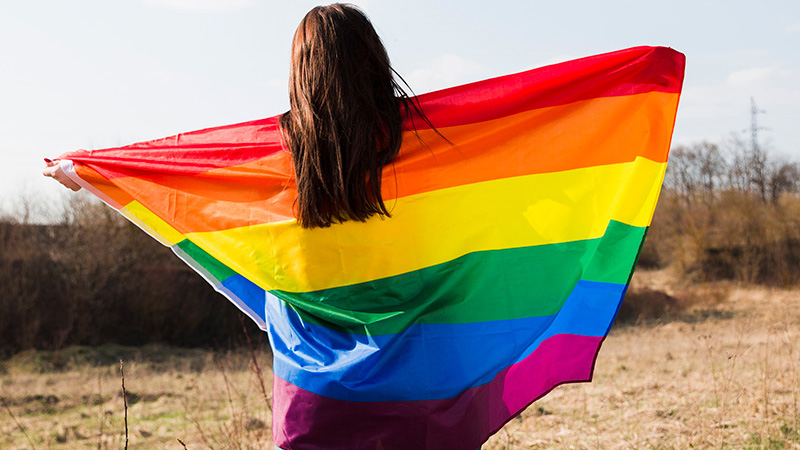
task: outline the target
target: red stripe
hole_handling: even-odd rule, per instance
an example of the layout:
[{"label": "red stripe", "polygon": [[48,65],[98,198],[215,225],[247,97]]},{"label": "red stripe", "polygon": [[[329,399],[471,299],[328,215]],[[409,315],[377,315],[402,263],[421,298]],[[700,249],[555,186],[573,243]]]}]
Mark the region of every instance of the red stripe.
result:
[{"label": "red stripe", "polygon": [[136,176],[145,177],[153,173],[163,173],[191,175],[214,169],[241,165],[262,158],[286,159],[278,123],[279,115],[270,118],[194,131],[160,139],[138,143],[122,147],[88,151],[81,150],[64,154],[58,159],[69,159],[75,162],[86,164],[108,179],[127,176]]},{"label": "red stripe", "polygon": [[[425,114],[437,128],[486,121],[533,109],[555,106],[593,98],[628,95],[652,92],[680,93],[684,74],[685,56],[677,51],[663,47],[637,47],[629,49],[583,58],[549,66],[420,95],[418,99]],[[413,122],[418,130],[428,127],[416,115]]]},{"label": "red stripe", "polygon": [[450,399],[417,401],[367,402],[351,402],[324,397],[299,388],[277,377],[273,380],[273,439],[281,448],[310,450],[338,448],[371,450],[382,448],[386,450],[433,449],[473,450],[528,405],[561,383],[590,380],[596,355],[603,338],[586,336],[562,334],[547,339],[527,358],[499,373],[494,380],[484,385],[466,390],[457,397]]}]

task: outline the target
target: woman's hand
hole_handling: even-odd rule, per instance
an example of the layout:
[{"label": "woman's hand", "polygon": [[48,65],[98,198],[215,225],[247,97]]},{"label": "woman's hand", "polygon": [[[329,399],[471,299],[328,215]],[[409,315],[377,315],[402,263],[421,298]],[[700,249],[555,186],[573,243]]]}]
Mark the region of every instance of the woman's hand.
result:
[{"label": "woman's hand", "polygon": [[53,178],[60,183],[73,191],[79,191],[82,187],[68,177],[60,166],[58,162],[55,162],[48,159],[45,159],[46,166],[42,172],[44,176]]}]

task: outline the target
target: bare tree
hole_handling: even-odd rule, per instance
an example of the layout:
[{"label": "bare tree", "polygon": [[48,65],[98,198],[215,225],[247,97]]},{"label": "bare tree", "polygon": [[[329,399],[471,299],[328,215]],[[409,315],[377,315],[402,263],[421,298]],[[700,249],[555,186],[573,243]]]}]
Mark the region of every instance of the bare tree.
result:
[{"label": "bare tree", "polygon": [[768,173],[769,177],[768,182],[768,187],[772,203],[777,204],[781,196],[786,193],[798,192],[800,189],[800,165],[782,160],[770,161],[769,169]]}]

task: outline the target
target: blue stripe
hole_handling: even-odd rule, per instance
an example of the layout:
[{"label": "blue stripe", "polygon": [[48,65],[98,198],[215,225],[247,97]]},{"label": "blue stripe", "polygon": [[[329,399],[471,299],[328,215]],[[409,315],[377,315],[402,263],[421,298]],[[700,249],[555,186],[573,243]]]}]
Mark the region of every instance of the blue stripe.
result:
[{"label": "blue stripe", "polygon": [[260,287],[241,275],[237,274],[227,278],[222,283],[222,288],[229,293],[228,298],[234,300],[235,303],[244,305],[257,316],[260,321],[254,318],[259,325],[264,323],[266,319],[265,302],[265,291]]},{"label": "blue stripe", "polygon": [[273,348],[275,375],[301,388],[323,396],[352,401],[402,401],[452,398],[466,389],[487,383],[508,366],[523,359],[535,350],[543,340],[558,334],[573,334],[589,336],[606,336],[625,291],[626,285],[580,280],[557,315],[497,321],[459,324],[414,324],[400,334],[373,336],[347,333],[303,321],[293,308],[270,294],[266,295],[267,326]]},{"label": "blue stripe", "polygon": [[225,281],[221,282],[208,270],[201,264],[196,261],[193,257],[177,245],[171,247],[173,252],[206,280],[218,292],[222,294],[231,301],[244,313],[254,321],[262,330],[266,330],[265,303],[265,291],[244,277],[238,274],[228,277]]}]

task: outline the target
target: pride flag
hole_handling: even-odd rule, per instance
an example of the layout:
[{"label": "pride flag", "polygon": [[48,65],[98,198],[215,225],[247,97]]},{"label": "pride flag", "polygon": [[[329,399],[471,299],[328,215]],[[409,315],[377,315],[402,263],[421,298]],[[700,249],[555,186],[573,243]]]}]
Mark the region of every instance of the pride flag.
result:
[{"label": "pride flag", "polygon": [[277,117],[198,131],[118,148],[67,153],[60,158],[67,174],[167,246],[268,332],[274,355],[273,437],[281,449],[474,449],[526,407],[561,383],[591,380],[595,358],[619,308],[652,216],[663,178],[683,76],[684,56],[668,48],[640,47],[576,60],[422,95],[416,100],[445,141],[417,117],[409,117],[399,157],[383,170],[383,197],[393,216],[317,229],[299,228],[292,211],[296,193],[290,154],[282,144]]}]

